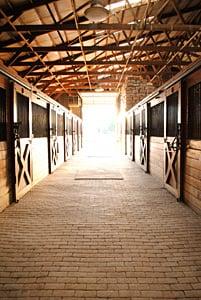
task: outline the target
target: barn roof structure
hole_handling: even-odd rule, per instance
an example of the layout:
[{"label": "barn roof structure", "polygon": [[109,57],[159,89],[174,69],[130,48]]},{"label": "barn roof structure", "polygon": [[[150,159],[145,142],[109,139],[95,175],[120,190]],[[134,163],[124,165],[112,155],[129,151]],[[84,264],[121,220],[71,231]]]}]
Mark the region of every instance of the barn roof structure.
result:
[{"label": "barn roof structure", "polygon": [[182,1],[178,0],[127,0],[123,1],[111,0],[102,0],[101,4],[110,12],[103,21],[96,23],[92,22],[85,17],[86,9],[90,7],[92,1],[77,0],[0,0],[0,45],[1,59],[4,64],[15,69],[19,75],[26,79],[32,84],[47,94],[55,98],[64,93],[75,96],[78,92],[93,91],[98,88],[113,92],[118,90],[128,75],[139,76],[159,86],[191,63],[198,59],[201,54],[200,42],[201,30],[201,0]]}]

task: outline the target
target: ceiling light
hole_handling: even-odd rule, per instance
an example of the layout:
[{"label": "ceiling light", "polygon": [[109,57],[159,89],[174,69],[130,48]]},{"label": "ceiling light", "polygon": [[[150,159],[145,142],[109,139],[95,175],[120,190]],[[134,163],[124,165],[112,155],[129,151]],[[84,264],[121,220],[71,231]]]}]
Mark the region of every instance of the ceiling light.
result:
[{"label": "ceiling light", "polygon": [[95,92],[103,92],[105,90],[101,87],[99,87],[95,89]]},{"label": "ceiling light", "polygon": [[86,17],[89,21],[97,23],[98,22],[100,22],[106,19],[109,13],[109,12],[103,5],[100,0],[92,0],[91,5],[88,9],[86,9],[84,13]]},{"label": "ceiling light", "polygon": [[[115,2],[107,5],[106,8],[111,9],[109,10],[121,9],[129,5],[128,4],[125,0],[120,0],[122,1]],[[133,5],[138,5],[143,3],[141,3],[142,1],[140,0],[129,0],[129,4],[132,6]]]}]

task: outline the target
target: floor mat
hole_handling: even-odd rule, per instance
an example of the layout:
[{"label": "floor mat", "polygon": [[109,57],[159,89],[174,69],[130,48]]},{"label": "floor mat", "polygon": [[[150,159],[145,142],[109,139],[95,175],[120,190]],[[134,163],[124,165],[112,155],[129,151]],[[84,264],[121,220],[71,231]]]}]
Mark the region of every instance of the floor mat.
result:
[{"label": "floor mat", "polygon": [[105,169],[92,169],[90,170],[81,170],[77,171],[77,172],[74,179],[77,180],[123,180],[123,178],[120,172],[115,170],[116,171],[113,171]]}]

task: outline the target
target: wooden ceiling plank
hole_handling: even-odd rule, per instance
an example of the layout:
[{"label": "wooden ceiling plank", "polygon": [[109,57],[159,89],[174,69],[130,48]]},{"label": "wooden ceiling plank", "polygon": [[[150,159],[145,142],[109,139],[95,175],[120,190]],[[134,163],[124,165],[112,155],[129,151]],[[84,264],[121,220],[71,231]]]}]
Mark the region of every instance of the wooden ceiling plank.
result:
[{"label": "wooden ceiling plank", "polygon": [[22,33],[18,32],[15,26],[10,20],[8,16],[6,15],[2,9],[0,9],[0,13],[9,24],[21,38],[27,45],[29,47],[30,47],[35,54],[44,66],[46,69],[50,74],[50,75],[54,76],[60,85],[62,89],[63,88],[65,92],[66,90],[62,83],[59,82],[59,81],[54,75],[49,68],[40,57],[36,51],[35,53],[31,46],[23,35]]},{"label": "wooden ceiling plank", "polygon": [[[74,16],[74,12],[72,12],[70,13],[60,20],[60,23],[64,23],[66,21],[70,18]],[[77,13],[81,10],[82,10],[91,3],[89,2],[91,1],[88,1],[86,2],[80,6],[76,8],[76,13]],[[82,21],[84,21],[88,20],[84,17],[84,20]]]},{"label": "wooden ceiling plank", "polygon": [[184,18],[179,9],[175,0],[171,0],[170,3],[171,3],[179,18],[181,22],[181,23],[185,24],[186,23]]},{"label": "wooden ceiling plank", "polygon": [[[185,8],[180,10],[180,11],[183,15],[185,14],[194,13],[194,12],[198,13],[199,16],[201,8],[201,3],[198,5],[197,5]],[[17,39],[11,39],[4,41],[0,42],[0,47],[5,47],[13,44],[22,40],[21,39],[19,36]],[[176,12],[173,10],[172,12],[164,13],[163,12],[160,16],[161,20],[176,16]],[[39,36],[45,33],[45,32],[38,32],[36,36]],[[48,31],[46,32],[47,34],[48,32]],[[26,35],[25,36],[27,39]]]},{"label": "wooden ceiling plank", "polygon": [[[24,13],[24,12],[41,6],[44,5],[57,1],[60,1],[58,0],[34,0],[30,1],[24,2],[23,3],[12,8],[9,6],[8,5],[2,9],[4,13],[8,16],[16,16],[16,15]],[[2,16],[0,17],[1,19],[2,17]]]},{"label": "wooden ceiling plank", "polygon": [[[50,6],[47,4],[46,6],[51,17],[55,25],[56,23],[57,25],[57,21],[54,15],[51,10]],[[57,31],[59,37],[62,43],[64,44],[65,42],[62,36],[60,31]],[[67,57],[70,58],[70,55],[68,51],[64,51],[67,53]],[[43,77],[40,77],[38,81],[37,79],[37,84],[38,84]],[[50,80],[50,83],[46,85],[46,86],[43,91],[45,91],[45,88],[49,86],[48,85],[52,82]],[[74,66],[73,69],[75,70]]]}]

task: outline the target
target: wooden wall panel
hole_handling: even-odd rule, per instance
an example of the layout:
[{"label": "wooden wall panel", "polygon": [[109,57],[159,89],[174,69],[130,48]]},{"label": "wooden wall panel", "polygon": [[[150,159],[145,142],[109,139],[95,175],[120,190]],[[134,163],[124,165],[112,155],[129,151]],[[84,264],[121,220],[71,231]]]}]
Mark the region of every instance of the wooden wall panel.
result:
[{"label": "wooden wall panel", "polygon": [[48,142],[47,138],[34,138],[32,141],[32,148],[33,168],[33,184],[35,184],[48,175]]},{"label": "wooden wall panel", "polygon": [[164,143],[163,138],[159,137],[150,137],[150,149],[149,166],[150,174],[154,175],[155,176],[162,182],[163,182],[164,168]]},{"label": "wooden wall panel", "polygon": [[0,212],[2,211],[9,205],[10,201],[10,185],[9,174],[8,167],[9,169],[8,163],[7,142],[0,142]]},{"label": "wooden wall panel", "polygon": [[[11,184],[9,168],[8,147],[8,134],[7,137],[7,141],[1,141],[0,144],[0,212],[2,211],[10,204],[12,195],[11,190]],[[6,114],[7,124],[9,121],[9,115],[8,110],[9,112],[8,97],[8,81],[5,77],[1,76],[0,77],[0,87],[5,89],[6,91],[6,98],[7,96],[6,103]]]},{"label": "wooden wall panel", "polygon": [[196,141],[190,140],[187,148],[186,155],[185,169],[184,184],[184,201],[189,204],[192,208],[201,213],[201,141]]}]

